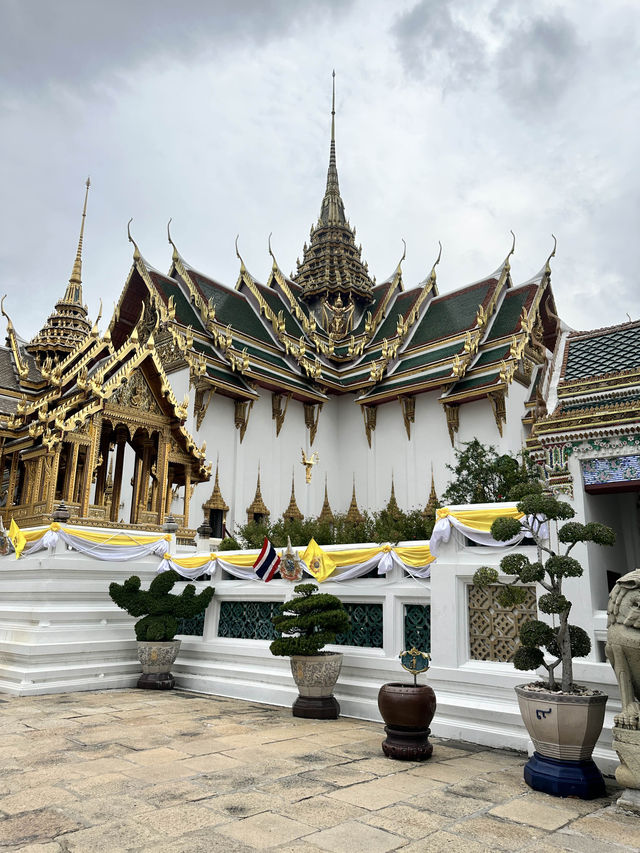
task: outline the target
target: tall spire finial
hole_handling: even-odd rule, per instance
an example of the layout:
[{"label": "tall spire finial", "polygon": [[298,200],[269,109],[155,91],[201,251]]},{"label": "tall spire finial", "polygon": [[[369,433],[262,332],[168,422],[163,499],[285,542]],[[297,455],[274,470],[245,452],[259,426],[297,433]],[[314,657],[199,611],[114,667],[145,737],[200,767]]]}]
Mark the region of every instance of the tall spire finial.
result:
[{"label": "tall spire finial", "polygon": [[332,73],[332,109],[331,113],[332,117],[331,132],[331,141],[335,143],[335,68]]},{"label": "tall spire finial", "polygon": [[90,186],[90,178],[88,177],[85,184],[86,188],[82,215],[80,232],[76,256],[74,262],[70,279],[64,297],[64,302],[82,305],[82,289],[81,285],[82,257],[83,240],[89,188]]},{"label": "tall spire finial", "polygon": [[332,98],[330,154],[325,194],[321,207],[320,222],[326,225],[345,224],[346,220],[343,203],[340,194],[336,161],[335,138],[335,69],[332,73]]}]

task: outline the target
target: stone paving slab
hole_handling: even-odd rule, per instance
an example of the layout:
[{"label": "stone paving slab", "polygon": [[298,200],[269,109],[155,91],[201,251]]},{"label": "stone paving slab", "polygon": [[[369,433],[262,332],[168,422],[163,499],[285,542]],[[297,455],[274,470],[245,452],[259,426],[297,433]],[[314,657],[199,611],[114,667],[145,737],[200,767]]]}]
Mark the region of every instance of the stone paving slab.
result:
[{"label": "stone paving slab", "polygon": [[640,850],[640,820],[614,806],[620,791],[613,780],[607,780],[607,797],[592,802],[555,798],[531,791],[521,780],[525,754],[434,738],[434,756],[425,763],[388,760],[379,748],[384,735],[382,725],[360,720],[314,721],[293,718],[288,709],[179,691],[112,690],[72,694],[0,698],[0,851],[31,853],[65,853],[137,851],[250,853],[258,849],[294,853],[321,851],[373,853],[400,850],[406,853],[486,853],[500,851],[623,853]]}]

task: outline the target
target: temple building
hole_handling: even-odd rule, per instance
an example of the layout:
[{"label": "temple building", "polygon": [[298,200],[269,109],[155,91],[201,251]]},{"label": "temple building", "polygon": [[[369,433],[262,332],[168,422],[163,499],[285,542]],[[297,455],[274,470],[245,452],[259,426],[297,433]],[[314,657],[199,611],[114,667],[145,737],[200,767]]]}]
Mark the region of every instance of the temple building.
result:
[{"label": "temple building", "polygon": [[[456,445],[476,437],[505,451],[519,452],[545,406],[539,394],[560,332],[551,286],[551,255],[532,278],[515,285],[510,271],[516,238],[495,271],[451,292],[440,294],[436,281],[441,248],[423,281],[405,290],[401,259],[391,275],[379,283],[370,273],[345,212],[337,173],[334,90],[327,180],[319,214],[291,277],[283,273],[269,239],[270,271],[261,282],[246,268],[236,244],[240,270],[234,289],[201,272],[181,255],[168,228],[172,257],[166,275],[146,261],[132,237],[133,261],[113,317],[104,335],[90,322],[82,302],[81,263],[86,201],[78,250],[67,290],[43,328],[29,344],[19,338],[9,317],[6,348],[0,349],[0,427],[5,515],[28,525],[46,517],[60,498],[68,504],[73,518],[91,524],[158,526],[170,510],[186,532],[209,518],[219,534],[250,518],[316,516],[326,513],[381,509],[392,490],[401,509],[425,508],[433,491],[445,488]],[[215,462],[215,485],[206,482]]]},{"label": "temple building", "polygon": [[[580,521],[605,523],[616,531],[616,543],[612,549],[582,546],[584,559],[590,567],[589,579],[594,609],[602,612],[603,622],[609,594],[618,577],[640,565],[640,320],[611,327],[579,332],[563,329],[554,358],[537,395],[538,400],[545,400],[544,409],[535,417],[536,406],[532,406],[533,430],[526,444],[530,453],[543,467],[546,480],[554,492],[561,494],[572,503]],[[606,625],[600,624],[600,639],[605,639]]]},{"label": "temple building", "polygon": [[[42,330],[27,344],[18,337],[10,317],[1,309],[7,320],[7,346],[0,349],[0,382],[2,501],[5,522],[12,518],[25,527],[49,522],[55,505],[64,500],[74,523],[111,526],[140,525],[144,527],[162,525],[171,503],[172,489],[183,488],[183,508],[178,521],[184,529],[189,525],[189,501],[192,485],[210,478],[210,467],[205,466],[204,453],[184,427],[187,403],[178,404],[155,348],[153,327],[140,304],[136,320],[126,338],[119,333],[116,318],[102,335],[96,323],[91,325],[83,302],[81,277],[82,247],[89,184],[88,180],[78,247],[69,284]],[[125,462],[127,452],[132,475],[128,486]]]}]

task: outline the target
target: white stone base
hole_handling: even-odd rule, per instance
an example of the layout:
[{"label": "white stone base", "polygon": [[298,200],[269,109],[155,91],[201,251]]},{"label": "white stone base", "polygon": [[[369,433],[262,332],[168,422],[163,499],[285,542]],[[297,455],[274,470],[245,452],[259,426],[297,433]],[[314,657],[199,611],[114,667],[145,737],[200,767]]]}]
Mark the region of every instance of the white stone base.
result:
[{"label": "white stone base", "polygon": [[[14,560],[13,555],[0,558],[0,692],[20,696],[48,693],[134,687],[140,674],[132,618],[115,606],[108,594],[109,583],[137,574],[145,588],[155,575],[159,560],[153,556],[133,563],[106,563],[87,558],[76,552],[65,551]],[[329,647],[344,654],[344,662],[335,693],[345,716],[381,722],[376,702],[380,686],[386,682],[411,681],[413,677],[401,669],[397,656],[403,649],[403,605],[432,603],[432,658],[434,665],[419,681],[432,685],[438,701],[432,734],[487,746],[528,750],[530,745],[518,709],[514,686],[530,679],[533,674],[515,672],[511,664],[469,660],[464,584],[470,573],[463,561],[446,563],[443,556],[434,567],[432,581],[415,581],[396,569],[386,578],[357,580],[340,583],[327,581],[322,588],[346,601],[376,601],[384,606],[383,648]],[[173,671],[178,688],[282,706],[291,706],[297,695],[287,658],[272,657],[267,641],[223,638],[216,635],[221,600],[282,600],[292,592],[288,582],[277,580],[268,584],[215,578],[215,597],[207,612],[204,637],[184,637]],[[603,772],[612,775],[619,761],[611,746],[611,726],[620,704],[612,697],[602,736],[593,755]],[[613,672],[608,665],[591,662],[576,667],[576,678],[612,693]]]}]

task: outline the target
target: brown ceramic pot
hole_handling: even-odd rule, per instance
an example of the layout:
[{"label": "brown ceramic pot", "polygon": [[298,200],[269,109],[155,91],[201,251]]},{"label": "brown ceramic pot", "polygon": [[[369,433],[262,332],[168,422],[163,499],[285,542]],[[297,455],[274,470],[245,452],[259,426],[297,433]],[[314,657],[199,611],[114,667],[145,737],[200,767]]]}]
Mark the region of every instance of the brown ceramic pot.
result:
[{"label": "brown ceramic pot", "polygon": [[431,756],[433,748],[428,739],[430,732],[430,724],[436,711],[436,698],[433,689],[427,685],[417,685],[405,683],[390,683],[381,686],[378,697],[378,707],[385,723],[386,738],[382,744],[383,752],[389,757],[402,760],[424,760]]}]

